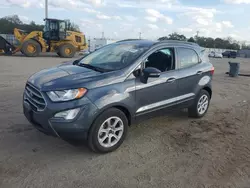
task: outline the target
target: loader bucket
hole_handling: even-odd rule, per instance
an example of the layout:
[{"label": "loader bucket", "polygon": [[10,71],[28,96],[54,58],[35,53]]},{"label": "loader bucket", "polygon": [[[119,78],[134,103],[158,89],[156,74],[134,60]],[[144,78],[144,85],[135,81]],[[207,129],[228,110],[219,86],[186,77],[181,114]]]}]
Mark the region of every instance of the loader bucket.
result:
[{"label": "loader bucket", "polygon": [[0,37],[0,53],[3,53],[7,55],[12,55],[13,53],[16,49],[16,47],[14,46],[1,36]]}]

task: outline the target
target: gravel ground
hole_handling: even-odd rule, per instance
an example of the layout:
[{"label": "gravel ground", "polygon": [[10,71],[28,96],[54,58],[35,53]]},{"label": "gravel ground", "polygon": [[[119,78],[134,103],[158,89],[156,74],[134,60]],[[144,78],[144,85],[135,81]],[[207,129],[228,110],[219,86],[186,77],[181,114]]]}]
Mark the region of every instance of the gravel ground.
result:
[{"label": "gravel ground", "polygon": [[[11,57],[0,57],[0,183],[1,188],[35,187],[52,188],[63,187],[67,188],[80,187],[88,188],[99,187],[141,187],[202,188],[233,187],[250,188],[250,96],[250,77],[231,78],[224,74],[228,69],[228,59],[211,59],[215,67],[215,74],[213,84],[213,97],[208,114],[203,119],[189,119],[185,111],[177,112],[168,115],[156,117],[131,127],[127,138],[122,146],[115,152],[103,155],[94,154],[83,146],[73,146],[59,139],[47,136],[37,131],[27,122],[22,113],[22,94],[26,79],[33,73],[44,68],[50,67],[67,60],[51,56],[49,57],[29,58],[15,56]],[[237,59],[232,61],[241,62],[241,70],[250,72],[250,60],[244,59]]]}]

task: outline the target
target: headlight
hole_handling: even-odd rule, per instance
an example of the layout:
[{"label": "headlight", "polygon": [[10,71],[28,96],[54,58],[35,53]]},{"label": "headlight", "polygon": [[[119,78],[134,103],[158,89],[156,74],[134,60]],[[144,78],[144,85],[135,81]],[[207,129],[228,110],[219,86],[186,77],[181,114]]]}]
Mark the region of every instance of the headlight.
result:
[{"label": "headlight", "polygon": [[78,99],[84,96],[87,91],[88,90],[84,88],[80,88],[78,89],[74,89],[58,91],[53,91],[47,92],[47,94],[52,101],[56,102],[63,101],[67,101],[75,99]]}]

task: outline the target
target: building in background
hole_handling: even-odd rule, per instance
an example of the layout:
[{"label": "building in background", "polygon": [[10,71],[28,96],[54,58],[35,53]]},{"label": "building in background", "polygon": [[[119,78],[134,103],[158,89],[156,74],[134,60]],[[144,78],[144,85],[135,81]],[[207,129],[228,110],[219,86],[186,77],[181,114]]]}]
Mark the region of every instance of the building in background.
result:
[{"label": "building in background", "polygon": [[250,49],[242,49],[238,51],[238,57],[246,58],[250,58]]},{"label": "building in background", "polygon": [[95,39],[90,39],[89,42],[89,51],[92,52],[103,46],[116,42],[117,40],[102,38],[93,38]]}]

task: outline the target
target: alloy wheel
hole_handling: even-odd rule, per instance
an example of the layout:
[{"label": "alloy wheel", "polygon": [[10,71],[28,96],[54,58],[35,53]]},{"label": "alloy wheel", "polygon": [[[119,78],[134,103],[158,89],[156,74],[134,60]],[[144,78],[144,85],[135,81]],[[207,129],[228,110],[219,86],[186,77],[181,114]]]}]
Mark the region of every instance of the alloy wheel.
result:
[{"label": "alloy wheel", "polygon": [[209,103],[209,100],[207,95],[202,95],[199,100],[197,105],[197,109],[199,114],[202,115],[207,111]]},{"label": "alloy wheel", "polygon": [[106,148],[109,148],[117,144],[120,140],[123,134],[124,130],[124,125],[122,120],[118,117],[110,117],[103,122],[98,132],[98,141],[100,145]]}]

